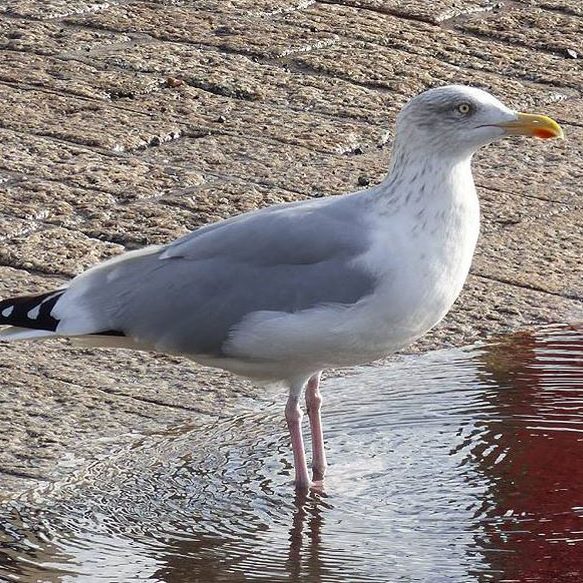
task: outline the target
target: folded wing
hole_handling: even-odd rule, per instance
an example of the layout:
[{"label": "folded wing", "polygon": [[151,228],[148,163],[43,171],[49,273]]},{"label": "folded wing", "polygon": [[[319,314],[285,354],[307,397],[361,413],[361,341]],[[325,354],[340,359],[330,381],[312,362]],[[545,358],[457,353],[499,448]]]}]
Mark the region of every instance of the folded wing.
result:
[{"label": "folded wing", "polygon": [[167,246],[150,248],[128,253],[96,267],[75,278],[58,298],[50,312],[55,334],[68,336],[99,335],[123,335],[139,346],[189,354],[220,355],[230,332],[246,317],[257,311],[296,312],[327,304],[352,304],[371,292],[375,282],[373,277],[352,261],[367,248],[366,227],[355,219],[355,207],[362,203],[354,196],[275,206],[201,228]]}]

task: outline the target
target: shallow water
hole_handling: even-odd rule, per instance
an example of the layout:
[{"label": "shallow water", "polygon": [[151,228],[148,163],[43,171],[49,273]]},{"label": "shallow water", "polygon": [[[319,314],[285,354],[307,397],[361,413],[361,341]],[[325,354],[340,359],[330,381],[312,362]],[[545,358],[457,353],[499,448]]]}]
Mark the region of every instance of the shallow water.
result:
[{"label": "shallow water", "polygon": [[583,580],[583,327],[549,327],[532,334],[513,335],[492,344],[407,358],[383,369],[366,368],[349,377],[324,382],[324,423],[330,467],[324,490],[298,495],[291,486],[292,466],[282,411],[283,400],[271,397],[255,402],[238,416],[205,426],[176,428],[147,438],[94,465],[71,480],[35,491],[0,508],[0,580],[31,582],[236,582],[240,581],[371,582],[579,582]]}]

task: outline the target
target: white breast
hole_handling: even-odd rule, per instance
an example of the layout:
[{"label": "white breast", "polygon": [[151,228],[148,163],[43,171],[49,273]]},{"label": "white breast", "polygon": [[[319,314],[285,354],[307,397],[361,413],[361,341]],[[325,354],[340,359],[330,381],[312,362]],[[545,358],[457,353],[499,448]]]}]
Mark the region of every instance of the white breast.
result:
[{"label": "white breast", "polygon": [[460,293],[469,271],[479,232],[479,205],[468,162],[436,183],[422,199],[412,200],[392,215],[380,213],[371,224],[372,244],[367,253],[359,259],[366,268],[376,274],[380,282],[375,294],[371,297],[363,315],[372,327],[369,338],[372,349],[388,352],[404,347],[427,332],[445,316]]}]

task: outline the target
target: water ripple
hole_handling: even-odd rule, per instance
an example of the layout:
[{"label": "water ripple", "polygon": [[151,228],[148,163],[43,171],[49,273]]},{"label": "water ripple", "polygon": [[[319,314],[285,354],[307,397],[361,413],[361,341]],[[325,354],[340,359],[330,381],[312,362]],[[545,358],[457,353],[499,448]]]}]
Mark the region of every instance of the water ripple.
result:
[{"label": "water ripple", "polygon": [[442,351],[404,359],[383,369],[363,369],[351,377],[326,381],[324,420],[330,467],[325,489],[295,495],[291,485],[293,471],[280,398],[258,402],[235,417],[200,426],[181,426],[146,438],[87,468],[70,480],[40,488],[0,507],[0,573],[7,581],[39,581],[128,583],[134,581],[182,582],[295,581],[317,582],[442,581],[581,581],[568,573],[583,573],[583,561],[576,545],[583,543],[583,517],[580,488],[583,478],[583,332],[580,328],[556,326],[463,350]]}]

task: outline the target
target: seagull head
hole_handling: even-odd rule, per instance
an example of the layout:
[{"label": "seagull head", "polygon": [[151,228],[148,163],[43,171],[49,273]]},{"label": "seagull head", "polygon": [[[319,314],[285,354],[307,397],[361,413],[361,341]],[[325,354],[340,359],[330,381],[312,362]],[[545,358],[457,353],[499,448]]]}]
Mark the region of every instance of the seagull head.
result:
[{"label": "seagull head", "polygon": [[397,117],[397,137],[398,141],[411,147],[462,158],[469,157],[480,147],[507,136],[529,136],[543,139],[563,137],[562,128],[552,119],[543,115],[520,113],[509,108],[489,93],[477,88],[459,85],[451,85],[431,89],[419,94],[408,102]]}]

